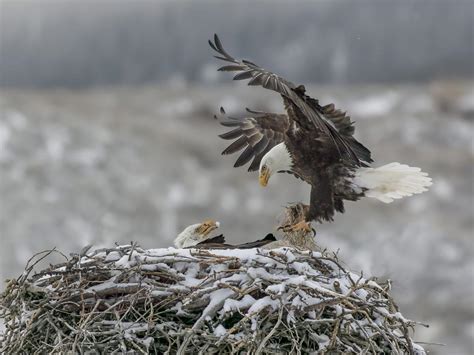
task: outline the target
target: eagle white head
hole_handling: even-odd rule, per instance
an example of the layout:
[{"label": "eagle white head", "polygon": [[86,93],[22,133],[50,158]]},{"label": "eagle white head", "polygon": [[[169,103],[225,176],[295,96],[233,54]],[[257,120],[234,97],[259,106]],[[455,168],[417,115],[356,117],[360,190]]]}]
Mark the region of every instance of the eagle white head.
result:
[{"label": "eagle white head", "polygon": [[201,223],[191,225],[187,227],[178,235],[174,241],[175,248],[185,248],[193,246],[199,243],[208,239],[211,232],[220,227],[220,223],[213,220],[207,220]]},{"label": "eagle white head", "polygon": [[283,171],[291,171],[293,166],[292,158],[287,147],[284,142],[274,146],[274,147],[264,155],[260,163],[259,172],[259,181],[260,185],[264,187],[267,186],[269,180],[272,175],[278,172]]}]

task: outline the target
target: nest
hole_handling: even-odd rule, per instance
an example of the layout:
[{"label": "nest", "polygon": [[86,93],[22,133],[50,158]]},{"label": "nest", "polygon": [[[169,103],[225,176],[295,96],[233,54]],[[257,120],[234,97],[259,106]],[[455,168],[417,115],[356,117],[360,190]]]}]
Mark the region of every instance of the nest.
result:
[{"label": "nest", "polygon": [[389,285],[366,279],[345,269],[335,255],[284,248],[272,250],[241,250],[143,249],[134,244],[90,251],[86,250],[33,275],[36,262],[57,251],[43,252],[30,261],[21,277],[10,281],[1,297],[0,317],[4,319],[6,329],[0,340],[0,353],[48,353],[52,352],[99,353],[236,353],[273,354],[278,353],[400,353],[425,354],[423,348],[412,341],[410,335],[415,323],[404,318],[389,293]]}]

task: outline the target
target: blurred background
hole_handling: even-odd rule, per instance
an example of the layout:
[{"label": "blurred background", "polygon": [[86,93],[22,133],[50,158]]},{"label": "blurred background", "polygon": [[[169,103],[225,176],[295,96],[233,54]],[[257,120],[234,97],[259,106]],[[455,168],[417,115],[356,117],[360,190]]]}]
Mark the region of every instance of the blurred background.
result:
[{"label": "blurred background", "polygon": [[286,203],[309,199],[309,186],[285,174],[273,179],[266,190],[259,187],[256,174],[232,167],[236,157],[220,156],[227,143],[216,136],[225,131],[212,117],[222,105],[233,115],[244,115],[244,107],[282,112],[281,98],[271,92],[231,81],[229,74],[215,72],[219,66],[206,42],[216,31],[232,55],[249,59],[297,83],[305,84],[310,94],[325,104],[333,102],[356,120],[356,136],[372,150],[376,166],[395,161],[421,167],[435,179],[429,192],[386,205],[366,200],[346,204],[347,213],[336,216],[336,222],[318,227],[318,243],[337,251],[351,270],[394,280],[393,292],[405,316],[431,325],[429,329],[419,328],[414,337],[416,341],[446,343],[446,347],[427,345],[432,354],[472,354],[474,333],[473,148],[474,92],[473,64],[474,56],[473,1],[426,0],[410,1],[214,1],[0,0],[0,279],[17,277],[32,253],[55,247],[69,254],[92,242],[97,247],[137,241],[145,248],[169,247],[177,233],[190,224],[209,218],[218,219],[229,243],[254,240],[275,229],[277,217]]}]

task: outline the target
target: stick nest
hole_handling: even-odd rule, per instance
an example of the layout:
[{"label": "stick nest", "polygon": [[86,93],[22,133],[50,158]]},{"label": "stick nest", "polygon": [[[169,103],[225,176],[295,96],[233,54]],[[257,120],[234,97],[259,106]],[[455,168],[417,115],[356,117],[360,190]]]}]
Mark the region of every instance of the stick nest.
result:
[{"label": "stick nest", "polygon": [[279,353],[401,353],[424,354],[423,348],[412,341],[410,334],[415,323],[404,318],[389,293],[389,285],[366,279],[345,269],[335,255],[284,248],[272,250],[241,250],[143,249],[134,244],[90,251],[86,249],[58,264],[34,274],[35,265],[57,250],[40,253],[30,260],[22,276],[8,282],[0,301],[0,317],[4,320],[6,329],[0,340],[0,353],[43,353],[56,352],[125,353],[248,353],[274,354]]}]

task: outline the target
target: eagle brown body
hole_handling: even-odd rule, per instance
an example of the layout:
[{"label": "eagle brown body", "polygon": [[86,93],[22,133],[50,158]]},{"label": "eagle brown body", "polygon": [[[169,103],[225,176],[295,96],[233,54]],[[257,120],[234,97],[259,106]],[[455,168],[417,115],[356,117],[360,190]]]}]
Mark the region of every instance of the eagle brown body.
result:
[{"label": "eagle brown body", "polygon": [[[330,144],[309,124],[305,120],[290,102],[286,107],[289,116],[298,124],[287,130],[284,142],[292,156],[293,162],[292,173],[312,186],[309,207],[306,214],[306,220],[329,221],[333,219],[334,211],[344,212],[343,199],[350,200],[356,200],[364,196],[361,190],[355,190],[350,181],[356,168],[362,165],[362,162],[358,165],[340,158],[339,153],[336,146]],[[313,133],[310,140],[304,137],[308,131]],[[334,112],[333,106],[328,106],[326,112]]]},{"label": "eagle brown body", "polygon": [[[231,120],[222,122],[224,126],[237,128],[219,136],[225,139],[237,139],[222,154],[231,154],[245,148],[235,163],[235,167],[241,166],[252,160],[248,171],[257,170],[263,156],[277,144],[284,142],[292,156],[293,168],[289,172],[309,183],[312,187],[309,207],[306,214],[306,220],[331,221],[335,211],[344,212],[343,200],[356,200],[363,196],[363,189],[352,187],[350,180],[356,169],[372,162],[370,151],[353,137],[354,129],[350,117],[340,110],[335,109],[334,105],[320,106],[318,101],[306,95],[304,85],[297,86],[267,71],[248,61],[237,61],[224,50],[219,38],[215,36],[214,43],[210,42],[211,47],[221,55],[217,58],[233,63],[218,70],[223,71],[239,71],[234,80],[250,79],[249,85],[259,85],[278,92],[282,97],[286,114],[279,114],[246,110],[253,115],[242,119],[228,118]],[[221,114],[226,112],[221,108]]]}]

